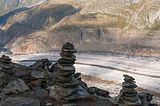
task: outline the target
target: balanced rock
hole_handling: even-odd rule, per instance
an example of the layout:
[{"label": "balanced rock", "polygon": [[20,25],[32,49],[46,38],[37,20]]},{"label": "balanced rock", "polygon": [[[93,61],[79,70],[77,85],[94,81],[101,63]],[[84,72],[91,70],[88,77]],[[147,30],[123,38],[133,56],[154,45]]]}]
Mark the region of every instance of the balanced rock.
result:
[{"label": "balanced rock", "polygon": [[[60,54],[62,58],[59,59],[57,63],[57,70],[55,74],[56,74],[56,82],[54,88],[54,92],[52,92],[53,97],[57,100],[60,101],[66,105],[75,106],[74,102],[72,105],[73,100],[74,101],[77,97],[79,97],[83,96],[88,95],[87,91],[80,89],[81,88],[78,81],[74,76],[75,72],[75,67],[73,66],[75,62],[76,58],[77,57],[73,54],[77,52],[76,51],[74,48],[73,44],[72,44],[68,42],[63,45],[63,46]],[[71,103],[71,104],[67,104],[70,103]]]},{"label": "balanced rock", "polygon": [[11,63],[11,61],[12,59],[7,56],[3,55],[2,55],[0,59],[0,62],[5,63]]},{"label": "balanced rock", "polygon": [[15,70],[15,67],[11,64],[11,60],[13,60],[7,56],[3,55],[0,57],[0,71],[2,71],[6,73],[13,74]]},{"label": "balanced rock", "polygon": [[124,81],[122,85],[123,86],[122,90],[121,90],[119,95],[117,101],[118,104],[122,104],[126,106],[141,106],[141,104],[142,104],[140,99],[138,95],[136,90],[134,89],[138,86],[136,85],[134,80],[136,80],[132,77],[127,75],[123,75],[124,77]]},{"label": "balanced rock", "polygon": [[4,87],[11,81],[14,80],[13,75],[14,71],[15,73],[15,68],[11,63],[11,58],[7,57],[9,56],[2,55],[0,58],[0,92],[3,88]]}]

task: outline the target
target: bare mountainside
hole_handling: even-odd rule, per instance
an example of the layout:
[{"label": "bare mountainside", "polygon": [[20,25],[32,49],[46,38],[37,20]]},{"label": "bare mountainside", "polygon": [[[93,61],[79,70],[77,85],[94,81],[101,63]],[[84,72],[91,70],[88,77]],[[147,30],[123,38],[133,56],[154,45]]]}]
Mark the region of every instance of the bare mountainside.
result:
[{"label": "bare mountainside", "polygon": [[24,7],[29,7],[36,4],[41,2],[46,0],[0,0],[0,16],[5,14],[17,8]]},{"label": "bare mountainside", "polygon": [[14,54],[23,54],[39,52],[51,50],[56,50],[61,47],[64,42],[69,41],[74,43],[76,47],[80,51],[103,51],[121,53],[138,55],[149,56],[160,56],[160,48],[159,44],[160,42],[159,38],[160,30],[160,0],[64,0],[60,1],[54,0],[50,0],[45,3],[39,6],[33,8],[24,12],[19,13],[8,19],[6,24],[2,26],[2,33],[0,36],[4,38],[3,44],[10,48]]}]

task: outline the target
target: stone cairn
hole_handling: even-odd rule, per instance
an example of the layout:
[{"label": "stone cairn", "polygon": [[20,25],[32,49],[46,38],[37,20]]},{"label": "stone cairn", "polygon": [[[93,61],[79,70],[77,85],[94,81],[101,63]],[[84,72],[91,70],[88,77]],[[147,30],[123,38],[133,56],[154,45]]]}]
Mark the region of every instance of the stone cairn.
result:
[{"label": "stone cairn", "polygon": [[124,78],[124,81],[122,85],[123,87],[123,89],[121,90],[117,100],[118,105],[119,104],[123,104],[125,106],[141,106],[141,101],[138,96],[137,91],[134,89],[138,86],[134,83],[137,83],[133,80],[135,80],[132,76],[124,75],[123,74]]},{"label": "stone cairn", "polygon": [[[56,80],[55,87],[54,91],[55,93],[54,97],[59,101],[60,101],[64,104],[68,104],[73,102],[72,101],[76,99],[77,96],[78,98],[78,85],[79,85],[77,80],[78,79],[74,78],[75,71],[75,67],[73,65],[75,64],[76,56],[73,54],[77,52],[74,48],[74,46],[70,43],[68,42],[63,45],[63,46],[60,54],[62,58],[59,59],[57,63]],[[72,105],[68,105],[71,106],[72,106]],[[74,106],[75,104],[73,105]]]},{"label": "stone cairn", "polygon": [[12,76],[15,70],[14,71],[14,66],[11,65],[11,61],[12,59],[7,56],[3,55],[2,56],[1,58],[0,56],[0,90],[5,86],[6,86],[7,83],[13,79],[13,77]]},{"label": "stone cairn", "polygon": [[2,72],[3,71],[7,73],[14,73],[12,72],[14,67],[12,66],[11,65],[11,61],[12,59],[7,56],[3,55],[2,56],[0,59],[0,63],[2,64],[0,64],[2,68]]}]

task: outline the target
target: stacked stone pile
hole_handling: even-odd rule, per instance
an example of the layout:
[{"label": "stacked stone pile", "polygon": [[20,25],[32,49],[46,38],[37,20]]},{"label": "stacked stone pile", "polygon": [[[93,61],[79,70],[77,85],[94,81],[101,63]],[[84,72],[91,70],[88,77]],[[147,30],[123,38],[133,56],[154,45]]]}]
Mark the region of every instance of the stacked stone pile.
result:
[{"label": "stacked stone pile", "polygon": [[159,106],[155,104],[153,104],[151,103],[153,95],[152,95],[148,93],[136,93],[138,92],[134,89],[138,87],[137,86],[135,80],[132,76],[127,75],[123,75],[124,77],[124,82],[122,84],[122,89],[115,102],[116,105],[121,106]]},{"label": "stacked stone pile", "polygon": [[2,55],[2,57],[0,59],[0,91],[2,91],[2,89],[11,81],[15,79],[12,77],[12,76],[15,70],[14,71],[14,66],[11,65],[11,58],[7,57],[9,56]]},{"label": "stacked stone pile", "polygon": [[[58,60],[57,65],[58,70],[56,72],[56,82],[54,92],[55,90],[55,94],[54,97],[58,100],[63,102],[61,103],[69,103],[76,99],[78,96],[82,96],[83,95],[80,95],[84,93],[80,93],[79,90],[80,90],[78,80],[74,77],[75,73],[75,67],[73,66],[75,62],[76,58],[77,57],[73,54],[76,53],[76,50],[75,50],[73,45],[72,44],[67,42],[63,45],[62,50],[60,54],[62,58]],[[83,92],[82,90],[81,92]]]},{"label": "stacked stone pile", "polygon": [[6,73],[13,74],[15,70],[14,71],[14,66],[11,65],[11,61],[12,59],[7,56],[3,55],[2,56],[0,59],[0,66],[1,64],[0,70]]},{"label": "stacked stone pile", "polygon": [[137,86],[134,78],[130,76],[126,75],[124,75],[124,82],[122,83],[122,87],[123,87],[117,100],[117,103],[123,104],[125,106],[141,106],[141,104],[142,104],[137,92],[135,89]]}]

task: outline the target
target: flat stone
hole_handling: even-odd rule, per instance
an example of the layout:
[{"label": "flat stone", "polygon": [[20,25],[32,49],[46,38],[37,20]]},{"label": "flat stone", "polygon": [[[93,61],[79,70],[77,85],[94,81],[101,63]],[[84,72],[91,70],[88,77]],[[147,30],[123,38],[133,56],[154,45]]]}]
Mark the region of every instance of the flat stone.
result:
[{"label": "flat stone", "polygon": [[57,64],[57,68],[58,66],[59,70],[66,71],[75,70],[75,67],[73,66],[63,66],[59,64]]},{"label": "flat stone", "polygon": [[124,76],[124,80],[127,82],[130,81],[134,81],[135,80],[132,76],[126,75],[122,75]]},{"label": "flat stone", "polygon": [[59,70],[59,73],[58,71],[57,76],[61,75],[59,76],[65,76],[65,77],[69,76],[73,74],[74,71],[75,73],[75,70],[71,71],[67,71]]},{"label": "flat stone", "polygon": [[72,49],[62,48],[62,52],[66,52],[75,53],[78,51],[76,49]]},{"label": "flat stone", "polygon": [[67,77],[60,76],[56,77],[56,79],[57,82],[63,82],[61,83],[65,82],[63,83],[68,82],[72,82],[72,77]]},{"label": "flat stone", "polygon": [[7,56],[3,55],[0,57],[0,62],[5,63],[10,63],[12,59]]},{"label": "flat stone", "polygon": [[128,97],[124,96],[124,98],[123,96],[124,100],[132,102],[134,102],[138,101],[138,97]]},{"label": "flat stone", "polygon": [[71,60],[63,59],[62,58],[58,60],[58,63],[65,66],[73,66],[71,65],[75,64],[75,60]]},{"label": "flat stone", "polygon": [[6,86],[9,82],[13,80],[13,77],[11,75],[4,72],[0,71],[0,88],[2,88]]},{"label": "flat stone", "polygon": [[75,55],[71,55],[69,56],[65,54],[61,53],[60,54],[63,59],[74,61],[76,60],[76,56]]}]

